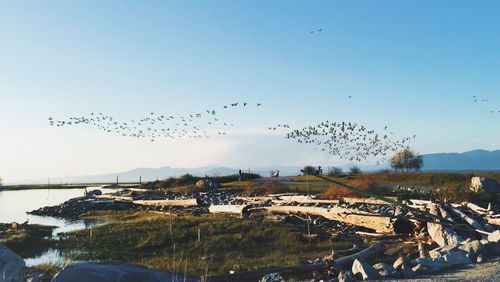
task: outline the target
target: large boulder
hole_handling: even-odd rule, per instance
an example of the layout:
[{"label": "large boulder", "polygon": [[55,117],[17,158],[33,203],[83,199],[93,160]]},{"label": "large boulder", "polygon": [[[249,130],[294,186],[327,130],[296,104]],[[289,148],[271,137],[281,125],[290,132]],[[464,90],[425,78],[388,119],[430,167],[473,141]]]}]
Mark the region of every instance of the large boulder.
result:
[{"label": "large boulder", "polygon": [[447,265],[452,267],[459,266],[472,263],[470,259],[467,256],[465,252],[461,251],[455,251],[457,252],[452,252],[447,254],[442,257],[444,261],[445,261]]},{"label": "large boulder", "polygon": [[492,179],[488,178],[480,177],[472,177],[471,182],[470,190],[471,190],[477,193],[478,192],[499,193],[500,191],[500,184],[496,181]]},{"label": "large boulder", "polygon": [[363,280],[372,279],[376,279],[380,277],[378,271],[376,270],[370,265],[362,260],[356,259],[353,263],[352,268],[352,272],[355,276],[360,278]]},{"label": "large boulder", "polygon": [[85,282],[89,281],[100,282],[133,282],[140,281],[149,282],[172,281],[199,281],[199,279],[192,277],[186,277],[181,273],[174,273],[158,271],[149,269],[143,266],[125,263],[98,263],[89,262],[85,263],[77,263],[71,264],[65,267],[53,278],[52,282]]},{"label": "large boulder", "polygon": [[196,182],[196,186],[201,189],[213,189],[220,188],[221,186],[219,182],[211,179],[203,179]]},{"label": "large boulder", "polygon": [[484,252],[487,257],[495,257],[500,256],[500,242],[487,242],[487,243],[483,245],[485,252]]},{"label": "large boulder", "polygon": [[10,249],[3,245],[0,245],[0,282],[19,282],[24,281],[23,271],[25,267],[25,262],[21,257],[10,250]]},{"label": "large boulder", "polygon": [[438,272],[444,268],[445,267],[445,263],[443,259],[434,259],[422,258],[419,258],[412,260],[411,264],[415,266],[412,268],[414,272],[421,274],[422,273],[429,272],[433,273]]}]

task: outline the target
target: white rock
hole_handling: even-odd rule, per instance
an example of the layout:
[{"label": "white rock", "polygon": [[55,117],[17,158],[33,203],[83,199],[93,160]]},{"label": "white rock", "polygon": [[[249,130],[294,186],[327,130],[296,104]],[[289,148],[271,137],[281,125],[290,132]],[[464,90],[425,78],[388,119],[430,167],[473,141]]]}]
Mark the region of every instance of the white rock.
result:
[{"label": "white rock", "polygon": [[500,184],[496,181],[492,179],[480,177],[472,177],[471,180],[470,190],[476,192],[485,192],[496,193],[500,192]]},{"label": "white rock", "polygon": [[372,279],[376,279],[379,278],[379,274],[372,266],[365,262],[361,260],[356,259],[353,263],[352,267],[352,271],[355,276],[361,276],[362,280]]}]

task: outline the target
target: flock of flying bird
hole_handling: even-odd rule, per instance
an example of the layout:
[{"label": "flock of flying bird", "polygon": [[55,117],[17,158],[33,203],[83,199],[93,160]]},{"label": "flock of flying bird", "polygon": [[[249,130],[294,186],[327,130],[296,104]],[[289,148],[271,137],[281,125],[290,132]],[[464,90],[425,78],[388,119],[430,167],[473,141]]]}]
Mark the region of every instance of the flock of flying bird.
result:
[{"label": "flock of flying bird", "polygon": [[[140,138],[146,138],[152,142],[162,138],[168,138],[172,139],[185,137],[190,138],[209,138],[213,135],[226,135],[228,128],[234,127],[234,123],[223,121],[219,113],[231,109],[247,109],[251,107],[261,108],[262,103],[250,104],[246,102],[237,102],[222,106],[218,109],[208,109],[203,112],[189,114],[182,116],[176,116],[151,112],[144,118],[122,122],[111,116],[100,113],[92,113],[86,116],[71,117],[66,120],[55,120],[52,116],[48,118],[50,126],[58,127],[88,125],[95,127],[107,133],[120,135],[125,137]],[[378,163],[386,159],[387,154],[407,147],[410,140],[417,136],[407,137],[396,141],[390,140],[393,133],[388,131],[386,125],[383,132],[376,132],[356,123],[346,122],[332,122],[326,121],[313,126],[309,126],[299,129],[291,129],[290,124],[279,124],[275,126],[267,126],[269,131],[286,130],[283,134],[286,139],[294,140],[299,143],[314,145],[314,149],[319,150],[349,161],[359,161],[366,160],[370,157],[375,157],[379,159]]]},{"label": "flock of flying bird", "polygon": [[[56,120],[50,116],[48,119],[51,126],[59,127],[85,125],[93,126],[107,133],[118,134],[125,137],[140,138],[146,138],[153,142],[161,138],[172,138],[170,139],[185,137],[197,139],[198,138],[209,138],[214,131],[216,135],[226,135],[226,128],[234,127],[234,123],[223,121],[218,114],[220,110],[212,109],[208,109],[203,112],[189,114],[177,117],[172,115],[151,113],[147,116],[143,118],[122,122],[111,116],[106,115],[102,113],[92,113],[86,116],[71,117],[66,120]],[[250,104],[246,102],[236,102],[221,107],[221,112],[233,108],[249,108]],[[255,107],[261,107],[262,103],[256,103]]]},{"label": "flock of flying bird", "polygon": [[[489,102],[489,100],[484,98],[480,98],[477,96],[473,96],[474,101],[475,103],[482,102]],[[500,110],[490,110],[490,113],[500,113]]]},{"label": "flock of flying bird", "polygon": [[[386,159],[388,154],[408,147],[410,140],[416,138],[416,134],[411,137],[405,137],[400,140],[393,141],[390,137],[394,133],[387,130],[387,126],[384,127],[384,131],[380,133],[368,129],[364,126],[356,123],[346,122],[335,122],[325,121],[313,126],[309,126],[299,129],[295,129],[287,132],[285,138],[293,140],[299,143],[314,145],[314,149],[319,150],[349,161],[361,161],[366,160],[370,157],[374,157],[378,158],[377,164]],[[280,129],[290,130],[290,125],[286,124],[279,124],[276,126],[268,127],[268,129],[274,131]]]}]

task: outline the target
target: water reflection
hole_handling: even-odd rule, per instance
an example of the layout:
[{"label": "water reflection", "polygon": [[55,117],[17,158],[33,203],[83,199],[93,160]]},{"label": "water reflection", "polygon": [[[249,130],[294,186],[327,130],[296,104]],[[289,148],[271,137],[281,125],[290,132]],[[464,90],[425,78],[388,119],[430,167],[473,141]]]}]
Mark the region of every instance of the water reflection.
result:
[{"label": "water reflection", "polygon": [[26,258],[24,259],[27,267],[29,267],[44,263],[48,263],[56,265],[64,265],[66,261],[66,257],[61,251],[57,249],[49,248],[48,250],[44,251],[41,255],[31,258]]},{"label": "water reflection", "polygon": [[[82,187],[77,189],[44,189],[30,190],[8,191],[0,191],[0,223],[5,223],[16,222],[21,223],[27,221],[31,224],[36,224],[56,226],[52,234],[52,238],[58,239],[57,233],[68,232],[88,228],[98,225],[103,224],[104,220],[84,219],[70,220],[44,216],[32,215],[25,213],[45,206],[51,206],[60,204],[72,198],[83,196],[85,191]],[[48,262],[57,264],[61,264],[66,260],[66,256],[59,250],[38,244],[40,246],[25,246],[32,251],[20,253],[25,259],[28,266],[30,266]],[[117,189],[101,189],[103,193],[115,192]]]}]

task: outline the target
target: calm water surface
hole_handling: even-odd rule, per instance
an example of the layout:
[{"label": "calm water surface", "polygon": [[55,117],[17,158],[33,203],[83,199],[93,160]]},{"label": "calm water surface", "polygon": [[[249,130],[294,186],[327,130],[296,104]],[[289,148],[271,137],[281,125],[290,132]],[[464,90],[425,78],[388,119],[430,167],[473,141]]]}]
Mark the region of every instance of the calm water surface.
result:
[{"label": "calm water surface", "polygon": [[[54,238],[60,232],[67,232],[86,228],[104,223],[103,221],[95,220],[68,220],[45,216],[29,215],[25,212],[31,211],[46,206],[51,206],[60,204],[72,198],[83,196],[85,189],[80,188],[76,189],[43,189],[29,190],[7,191],[0,191],[0,222],[5,223],[16,222],[21,223],[27,221],[31,224],[51,225],[57,227],[53,233]],[[62,263],[65,259],[63,254],[59,250],[53,249],[49,249],[34,257],[26,257],[25,260],[28,266],[50,262],[58,264]],[[116,192],[116,189],[99,189],[104,193]]]}]

